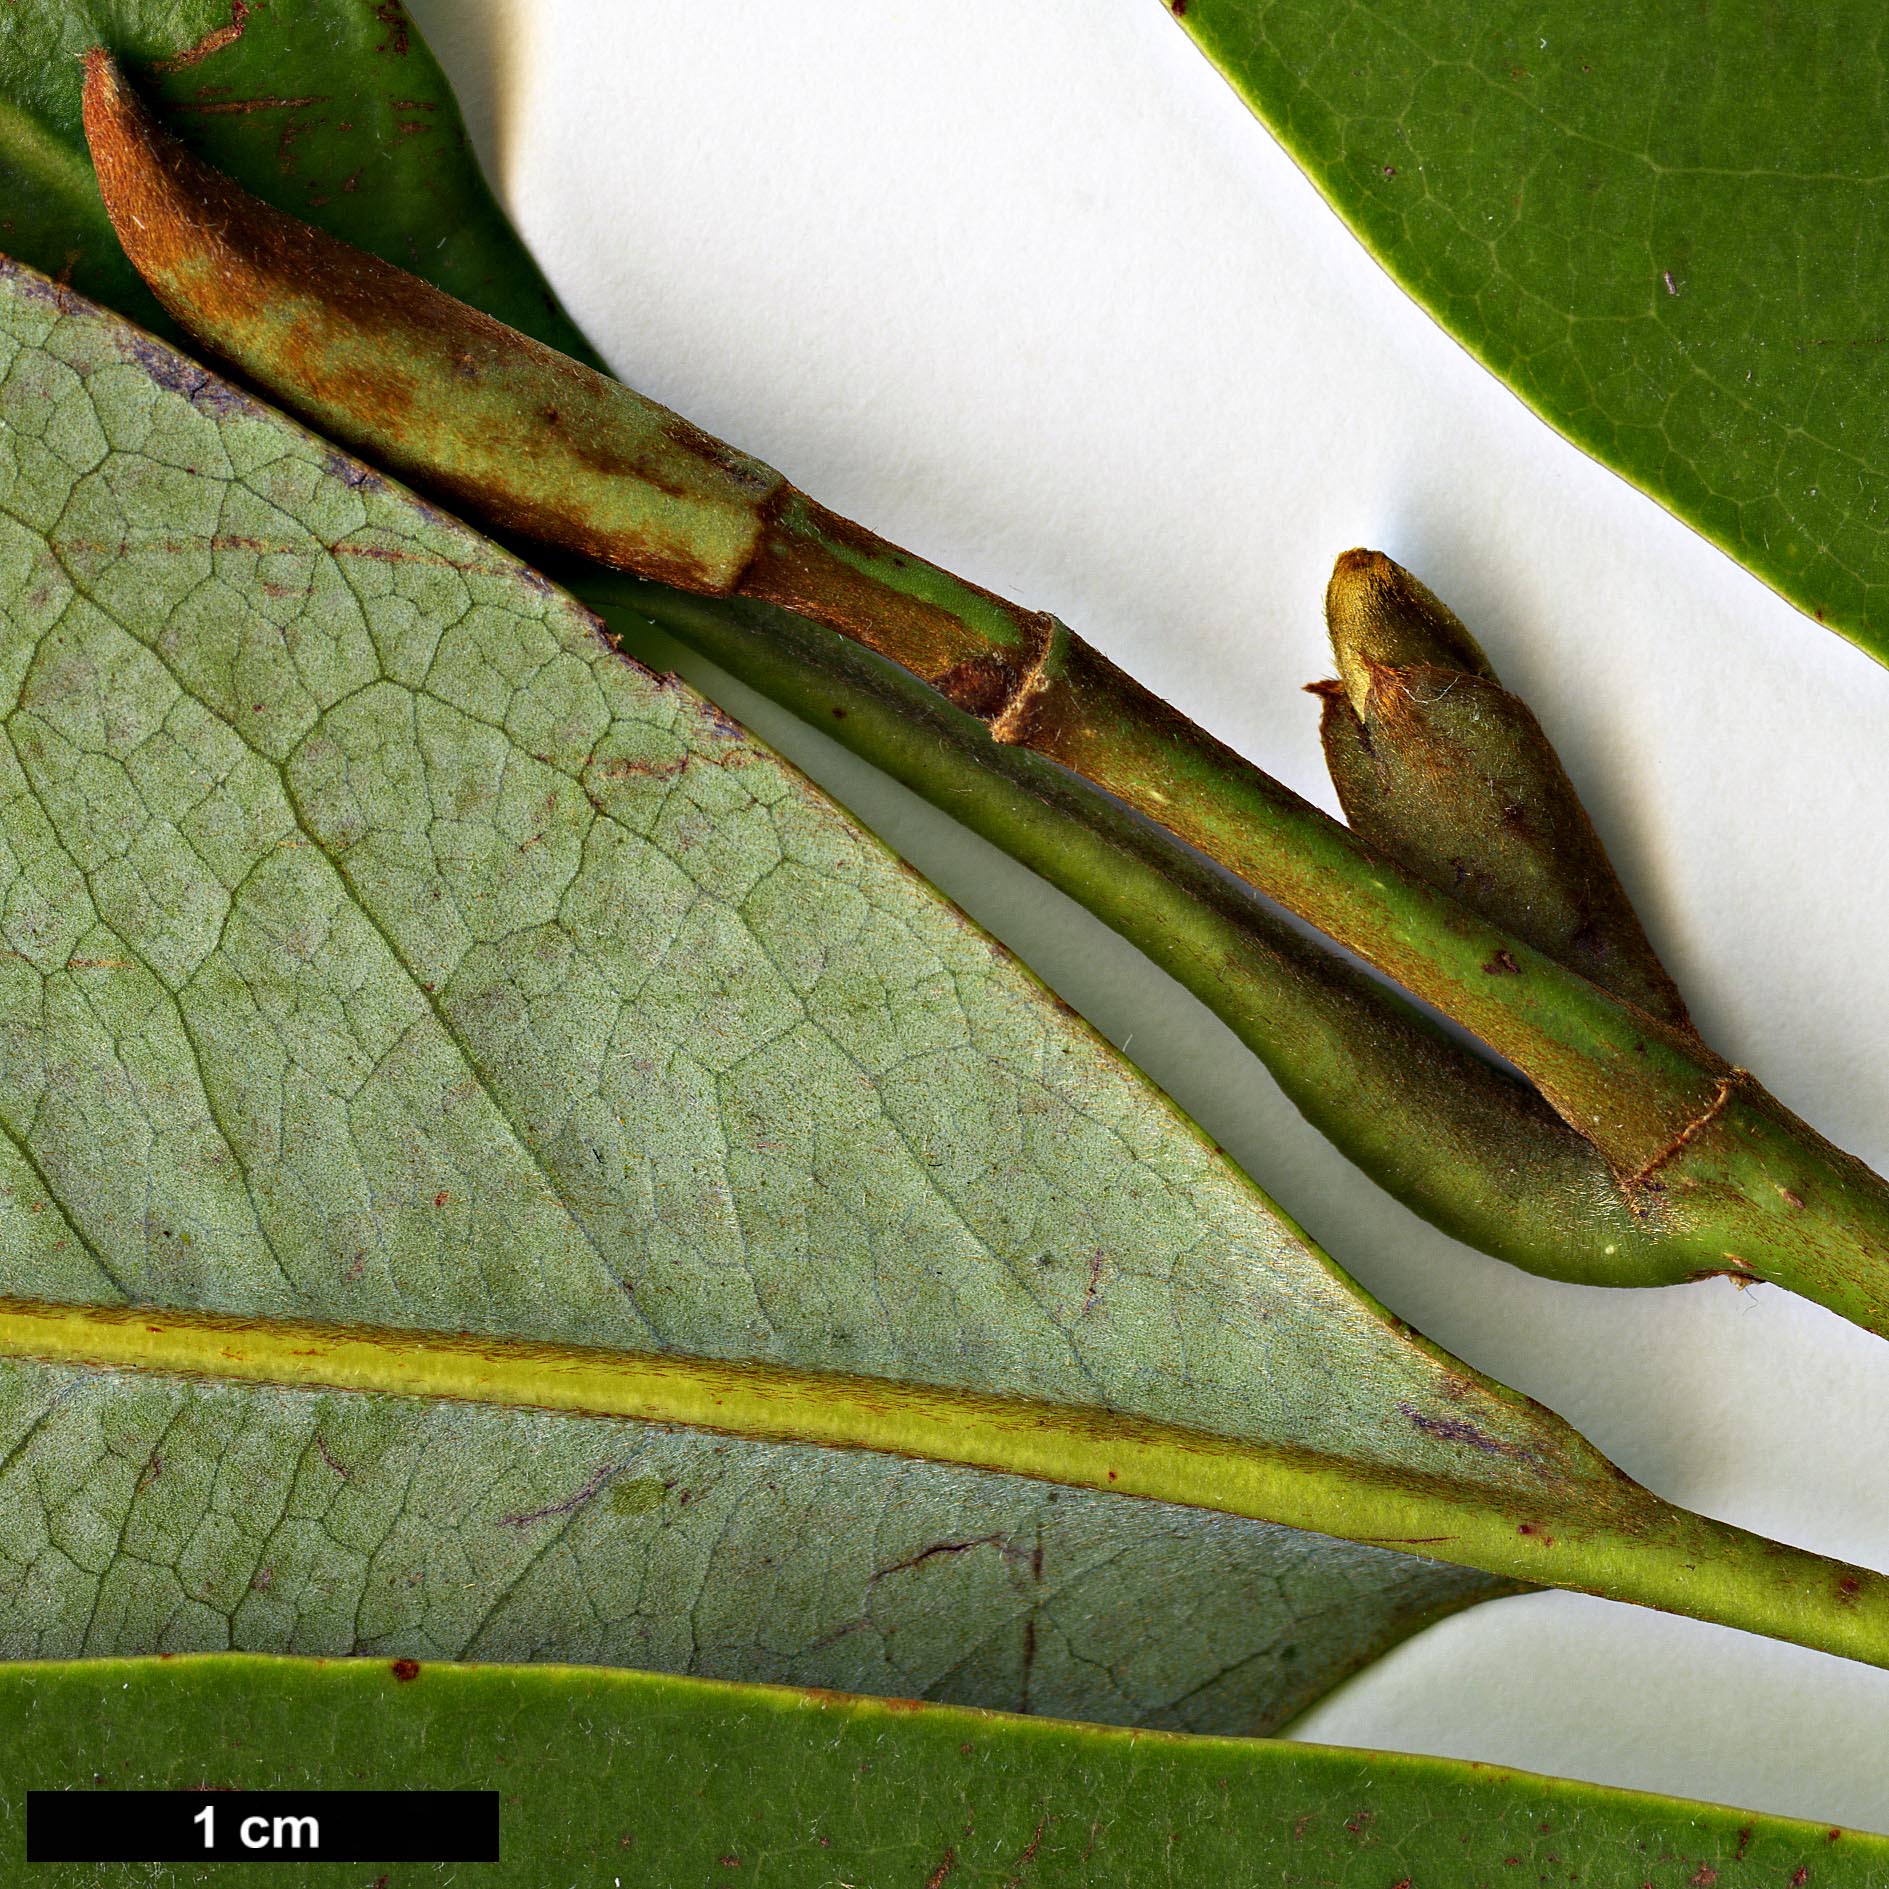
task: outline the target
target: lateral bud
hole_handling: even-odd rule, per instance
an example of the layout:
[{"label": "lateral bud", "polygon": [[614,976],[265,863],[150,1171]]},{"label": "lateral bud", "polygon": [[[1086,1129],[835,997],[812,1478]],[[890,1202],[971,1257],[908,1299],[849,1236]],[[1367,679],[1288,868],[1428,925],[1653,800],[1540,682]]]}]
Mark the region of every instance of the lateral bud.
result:
[{"label": "lateral bud", "polygon": [[[1657,955],[1554,748],[1527,705],[1502,687],[1489,660],[1459,618],[1413,575],[1380,552],[1354,548],[1338,558],[1326,593],[1326,615],[1340,680],[1313,686],[1324,702],[1320,737],[1347,821],[1356,833],[1468,907],[1609,991],[1672,1025],[1692,1030],[1683,999]],[[1493,977],[1509,969],[1499,952],[1484,969]]]}]

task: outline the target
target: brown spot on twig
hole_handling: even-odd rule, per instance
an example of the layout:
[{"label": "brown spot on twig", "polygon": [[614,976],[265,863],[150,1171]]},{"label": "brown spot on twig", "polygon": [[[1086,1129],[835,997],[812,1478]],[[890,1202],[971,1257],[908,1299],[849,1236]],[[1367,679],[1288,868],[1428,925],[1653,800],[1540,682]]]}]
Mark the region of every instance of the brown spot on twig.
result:
[{"label": "brown spot on twig", "polygon": [[1684,1126],[1672,1140],[1628,1180],[1628,1188],[1644,1185],[1662,1168],[1711,1125],[1725,1109],[1739,1084],[1749,1078],[1749,1071],[1735,1067],[1720,1079],[1710,1102],[1696,1118]]},{"label": "brown spot on twig", "polygon": [[1481,967],[1484,974],[1497,975],[1520,974],[1520,966],[1507,948],[1499,948]]},{"label": "brown spot on twig", "polygon": [[1023,620],[1023,626],[1037,639],[1027,661],[1008,698],[986,721],[993,739],[1004,744],[1021,744],[1026,740],[1031,707],[1035,698],[1048,687],[1050,663],[1066,634],[1055,618],[1039,612]]},{"label": "brown spot on twig", "polygon": [[152,61],[149,69],[158,73],[173,73],[193,66],[239,40],[246,29],[251,11],[251,0],[232,0],[231,17],[228,23],[209,30],[191,45],[174,54]]},{"label": "brown spot on twig", "polygon": [[409,1658],[399,1658],[391,1663],[390,1670],[394,1679],[401,1684],[410,1683],[418,1678],[421,1670],[419,1661]]},{"label": "brown spot on twig", "polygon": [[1013,700],[1017,684],[1017,668],[1011,652],[995,649],[964,658],[931,678],[931,685],[951,703],[980,720],[990,722]]}]

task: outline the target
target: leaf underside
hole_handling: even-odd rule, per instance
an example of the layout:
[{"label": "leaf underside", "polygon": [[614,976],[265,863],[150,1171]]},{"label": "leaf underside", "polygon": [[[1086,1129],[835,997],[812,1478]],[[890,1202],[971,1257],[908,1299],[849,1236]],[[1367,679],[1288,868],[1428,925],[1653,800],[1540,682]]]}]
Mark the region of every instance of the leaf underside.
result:
[{"label": "leaf underside", "polygon": [[[398,1881],[542,1885],[555,1864],[573,1880],[633,1882],[648,1889],[726,1880],[791,1884],[1030,1885],[1319,1883],[1334,1889],[1508,1889],[1517,1882],[1633,1884],[1643,1889],[1861,1889],[1889,1871],[1889,1841],[1832,1828],[1440,1760],[1257,1741],[1181,1740],[974,1712],[595,1671],[253,1660],[88,1663],[0,1670],[0,1759],[11,1786],[0,1814],[0,1842],[18,1855],[23,1791],[99,1784],[117,1788],[499,1788],[501,1864],[399,1867]],[[335,1866],[247,1864],[242,1880],[259,1888],[328,1879]],[[34,1869],[51,1888],[130,1879],[88,1865]],[[200,1879],[184,1867],[136,1871],[138,1881],[167,1884]]]},{"label": "leaf underside", "polygon": [[[34,1309],[0,1307],[11,1428],[1,1438],[0,1653],[210,1648],[618,1660],[1220,1731],[1271,1727],[1426,1619],[1531,1579],[1561,1579],[1880,1658],[1881,1583],[1676,1512],[1636,1489],[1561,1424],[1398,1327],[1030,977],[789,770],[685,690],[620,661],[572,603],[504,554],[162,348],[16,269],[4,277],[0,571],[5,797],[0,822],[0,1183],[14,1207],[0,1295],[96,1308],[96,1343],[33,1351]],[[371,47],[353,9],[206,11],[200,41],[143,74],[214,131],[203,146],[304,214],[389,255],[455,191],[470,207],[434,277],[561,346],[579,346],[479,184],[438,71],[389,7]],[[408,1331],[541,1343],[551,1375],[651,1357],[828,1373],[853,1427],[769,1417],[785,1378],[750,1385],[742,1419],[615,1396],[549,1416],[533,1391],[417,1393]],[[103,218],[85,189],[45,192],[30,160],[75,145],[77,63],[26,66],[0,47],[14,117],[0,132],[29,250]],[[383,138],[373,214],[308,165],[366,108],[417,113]],[[192,1327],[189,1376],[138,1363],[111,1311],[131,1302],[252,1322]],[[401,1369],[328,1379],[284,1364],[305,1329],[282,1318],[359,1326]],[[239,1329],[265,1336],[280,1381],[237,1383],[205,1350]],[[882,1385],[939,1406],[897,1442],[871,1432]],[[258,73],[292,55],[308,93],[253,96]],[[1137,1420],[1141,1480],[1098,1467]],[[115,280],[101,249],[67,256],[80,282]],[[1500,1571],[1492,1576],[1385,1550],[1388,1541]]]},{"label": "leaf underside", "polygon": [[1889,661],[1889,596],[1882,555],[1889,417],[1889,251],[1881,218],[1883,14],[1860,0],[1808,9],[1733,0],[1699,16],[1644,1],[1599,10],[1558,0],[1501,0],[1467,9],[1451,0],[1373,1],[1338,12],[1303,0],[1191,0],[1170,10],[1402,287],[1557,430],[1661,501],[1795,604]]},{"label": "leaf underside", "polygon": [[886,1454],[750,1441],[679,1427],[450,1403],[13,1363],[0,1370],[0,1435],[10,1448],[0,1492],[6,1539],[0,1649],[13,1658],[225,1649],[439,1659],[578,1662],[974,1703],[1176,1730],[1251,1732],[1273,1729],[1390,1644],[1497,1585],[1478,1574],[1265,1523]]},{"label": "leaf underside", "polygon": [[[504,554],[147,339],[15,268],[0,277],[0,681],[0,1195],[7,1296],[358,1324],[767,1363],[1128,1412],[1518,1501],[1607,1472],[1563,1426],[1411,1337],[1364,1297],[1169,1105],[1006,955],[794,773],[679,685],[621,660],[576,606]],[[592,1419],[14,1361],[4,1366],[0,1650],[35,1655],[216,1648],[625,1661],[1226,1731],[1269,1727],[1421,1620],[1514,1583],[1242,1519],[955,1467]]]}]

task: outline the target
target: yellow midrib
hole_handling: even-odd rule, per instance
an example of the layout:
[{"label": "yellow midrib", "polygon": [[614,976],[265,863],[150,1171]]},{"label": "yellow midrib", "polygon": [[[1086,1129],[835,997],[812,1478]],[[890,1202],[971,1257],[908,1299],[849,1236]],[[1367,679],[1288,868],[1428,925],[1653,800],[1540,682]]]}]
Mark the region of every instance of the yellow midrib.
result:
[{"label": "yellow midrib", "polygon": [[1537,1485],[1506,1487],[1320,1454],[1302,1447],[1236,1439],[1113,1412],[958,1389],[760,1364],[414,1330],[0,1299],[0,1357],[215,1380],[531,1408],[692,1428],[762,1441],[866,1449],[1171,1503],[1403,1550],[1501,1575],[1520,1586],[1549,1582],[1687,1613],[1889,1666],[1889,1580],[1669,1506],[1620,1476],[1603,1486],[1549,1471]]},{"label": "yellow midrib", "polygon": [[200,1312],[0,1300],[0,1356],[218,1380],[474,1402],[686,1426],[762,1440],[869,1449],[1149,1498],[1331,1533],[1357,1533],[1454,1558],[1440,1536],[1437,1493],[1416,1481],[1403,1490],[1376,1487],[1368,1470],[1299,1448],[1246,1442],[1105,1410],[1035,1402],[965,1390],[761,1364],[423,1331],[284,1320],[258,1321]]}]

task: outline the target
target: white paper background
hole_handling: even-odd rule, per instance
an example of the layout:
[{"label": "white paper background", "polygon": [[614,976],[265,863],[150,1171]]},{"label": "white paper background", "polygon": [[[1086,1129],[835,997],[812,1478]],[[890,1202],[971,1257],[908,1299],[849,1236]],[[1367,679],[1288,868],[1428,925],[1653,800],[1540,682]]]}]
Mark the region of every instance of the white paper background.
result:
[{"label": "white paper background", "polygon": [[[1153,0],[728,1],[412,0],[464,101],[489,174],[561,296],[626,379],[777,465],[823,500],[981,582],[1063,616],[1148,684],[1300,790],[1330,806],[1303,682],[1327,672],[1319,604],[1332,556],[1357,542],[1387,549],[1451,601],[1549,727],[1708,1037],[1844,1146],[1889,1168],[1889,886],[1879,828],[1889,796],[1889,673],[1788,608],[1700,539],[1548,431],[1400,295]],[[1771,1288],[1596,1292],[1536,1280],[1449,1242],[1380,1194],[1306,1126],[1223,1028],[1087,915],[827,742],[684,663],[1009,943],[1175,1095],[1369,1287],[1438,1341],[1565,1414],[1634,1475],[1670,1498],[1799,1544],[1889,1568],[1889,1348]],[[1307,1738],[1451,1754],[1889,1830],[1889,1675],[1727,1631],[1568,1594],[1491,1603],[1421,1635],[1311,1714]]]}]

